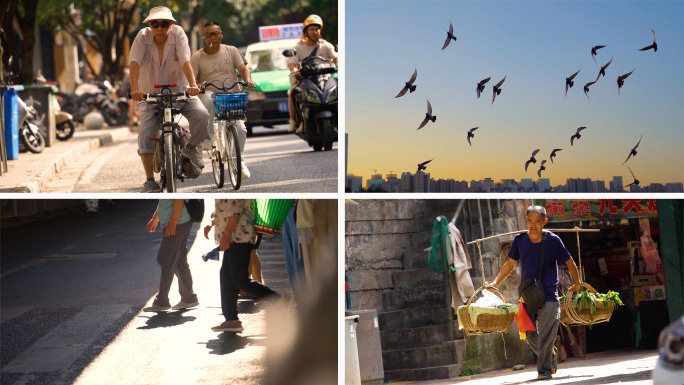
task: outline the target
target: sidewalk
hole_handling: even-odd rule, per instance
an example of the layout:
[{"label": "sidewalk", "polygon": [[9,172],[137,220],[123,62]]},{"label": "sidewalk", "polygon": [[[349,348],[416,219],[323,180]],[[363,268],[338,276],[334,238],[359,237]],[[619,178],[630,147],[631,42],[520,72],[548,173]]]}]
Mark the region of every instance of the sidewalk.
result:
[{"label": "sidewalk", "polygon": [[[579,384],[583,385],[596,384],[612,384],[628,382],[632,385],[652,384],[651,373],[656,364],[658,354],[656,350],[626,349],[586,354],[585,358],[571,358],[559,364],[558,371],[551,380],[539,382],[545,384]],[[527,365],[523,370],[515,371],[511,369],[493,371],[475,375],[443,380],[412,382],[396,382],[391,385],[442,385],[466,383],[487,385],[492,384],[516,384],[537,383],[536,365]]]},{"label": "sidewalk", "polygon": [[28,152],[20,153],[16,160],[8,160],[8,172],[0,175],[0,192],[40,193],[43,185],[47,182],[69,162],[83,154],[103,146],[129,138],[135,135],[128,126],[96,130],[80,130],[76,131],[73,137],[66,141],[59,141],[51,147],[46,147],[42,153],[36,154]]}]

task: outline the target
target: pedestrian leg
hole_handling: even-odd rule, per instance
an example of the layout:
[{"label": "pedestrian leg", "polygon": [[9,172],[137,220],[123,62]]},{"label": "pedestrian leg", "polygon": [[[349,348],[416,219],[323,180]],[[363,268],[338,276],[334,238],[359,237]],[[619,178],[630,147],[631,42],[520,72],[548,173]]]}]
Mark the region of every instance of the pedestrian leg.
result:
[{"label": "pedestrian leg", "polygon": [[157,257],[157,261],[161,268],[161,274],[159,291],[153,305],[162,306],[170,306],[169,297],[168,297],[170,289],[176,269],[176,265],[181,253],[187,254],[187,235],[189,228],[185,233],[184,238],[179,230],[184,225],[178,225],[176,235],[169,237],[163,237]]},{"label": "pedestrian leg", "polygon": [[541,309],[537,312],[537,339],[536,343],[537,365],[537,370],[539,374],[545,373],[552,374],[552,363],[554,351],[554,346],[555,338],[557,333],[560,316],[560,306],[559,302],[545,302]]},{"label": "pedestrian leg", "polygon": [[[175,274],[178,279],[179,292],[181,297],[181,302],[186,303],[192,303],[197,302],[197,297],[193,290],[193,281],[187,258],[187,246],[182,251],[180,251],[175,265]],[[180,236],[185,240],[184,243],[187,244],[187,239],[193,223],[189,220],[188,222],[178,225],[176,231],[177,231],[176,236]]]}]

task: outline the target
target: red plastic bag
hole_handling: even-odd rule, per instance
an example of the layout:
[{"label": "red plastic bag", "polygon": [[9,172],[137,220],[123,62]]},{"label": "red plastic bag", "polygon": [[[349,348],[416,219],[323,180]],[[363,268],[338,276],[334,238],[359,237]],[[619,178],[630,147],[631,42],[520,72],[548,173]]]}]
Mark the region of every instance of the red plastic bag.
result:
[{"label": "red plastic bag", "polygon": [[525,304],[521,301],[518,306],[518,313],[513,316],[518,326],[519,332],[532,332],[536,330],[535,325],[531,318],[529,313],[526,308]]}]

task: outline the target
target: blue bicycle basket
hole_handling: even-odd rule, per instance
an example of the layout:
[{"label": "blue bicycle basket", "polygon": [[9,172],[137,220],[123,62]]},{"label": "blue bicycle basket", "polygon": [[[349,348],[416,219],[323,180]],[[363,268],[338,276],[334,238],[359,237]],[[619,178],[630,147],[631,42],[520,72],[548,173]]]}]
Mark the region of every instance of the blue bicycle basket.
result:
[{"label": "blue bicycle basket", "polygon": [[244,117],[246,113],[246,109],[248,97],[247,92],[238,92],[236,93],[213,94],[212,98],[216,112],[217,119],[224,120]]}]

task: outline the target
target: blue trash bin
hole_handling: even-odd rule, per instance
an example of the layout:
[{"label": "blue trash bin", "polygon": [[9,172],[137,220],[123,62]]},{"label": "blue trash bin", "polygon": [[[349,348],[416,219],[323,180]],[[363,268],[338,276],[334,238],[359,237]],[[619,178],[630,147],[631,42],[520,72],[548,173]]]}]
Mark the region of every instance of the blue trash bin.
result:
[{"label": "blue trash bin", "polygon": [[13,87],[3,91],[4,111],[5,144],[8,160],[14,160],[18,158],[19,154],[19,124],[18,97],[17,90],[21,88]]}]

